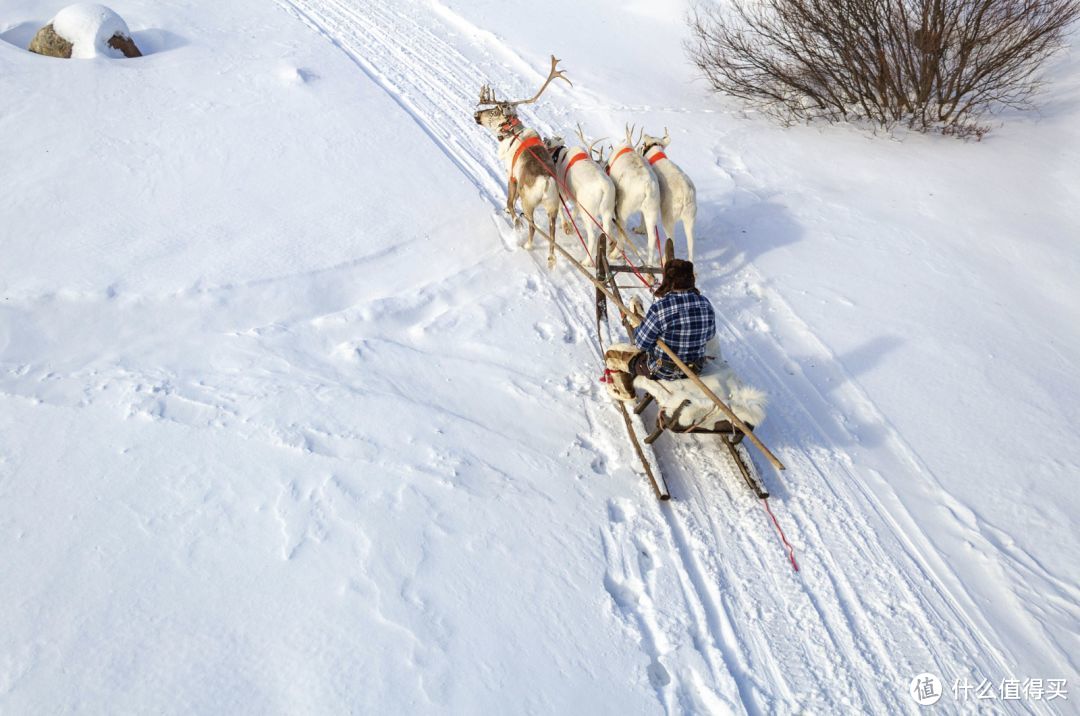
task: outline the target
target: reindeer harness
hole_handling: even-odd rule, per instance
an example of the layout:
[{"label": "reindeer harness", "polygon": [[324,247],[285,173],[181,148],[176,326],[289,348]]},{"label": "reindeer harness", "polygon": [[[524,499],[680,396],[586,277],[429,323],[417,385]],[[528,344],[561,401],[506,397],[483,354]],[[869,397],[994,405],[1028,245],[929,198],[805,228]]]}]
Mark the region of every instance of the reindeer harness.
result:
[{"label": "reindeer harness", "polygon": [[610,176],[611,169],[617,160],[622,156],[632,151],[632,147],[624,147],[609,161],[606,169],[606,173]]}]

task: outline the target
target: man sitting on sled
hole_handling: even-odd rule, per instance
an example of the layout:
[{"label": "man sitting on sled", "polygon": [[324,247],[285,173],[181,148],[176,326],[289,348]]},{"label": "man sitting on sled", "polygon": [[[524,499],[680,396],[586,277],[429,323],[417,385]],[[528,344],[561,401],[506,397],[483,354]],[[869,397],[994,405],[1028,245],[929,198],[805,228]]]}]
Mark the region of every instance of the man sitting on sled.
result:
[{"label": "man sitting on sled", "polygon": [[708,358],[707,344],[716,336],[715,314],[711,303],[696,289],[693,263],[672,258],[664,267],[662,282],[654,294],[658,300],[653,303],[635,333],[635,345],[617,344],[605,352],[605,362],[608,369],[608,388],[614,398],[626,401],[635,400],[633,382],[634,376],[644,376],[659,380],[673,380],[685,378],[684,374],[656,344],[658,339],[662,340],[674,353],[696,373],[700,373]]}]

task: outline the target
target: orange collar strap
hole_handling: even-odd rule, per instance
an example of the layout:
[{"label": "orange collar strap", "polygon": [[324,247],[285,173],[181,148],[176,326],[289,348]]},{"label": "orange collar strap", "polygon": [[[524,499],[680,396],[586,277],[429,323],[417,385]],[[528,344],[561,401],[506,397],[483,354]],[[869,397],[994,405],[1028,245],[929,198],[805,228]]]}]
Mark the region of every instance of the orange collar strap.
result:
[{"label": "orange collar strap", "polygon": [[617,160],[623,155],[632,151],[632,147],[625,147],[617,153],[615,155],[608,163],[606,171],[610,176],[611,169]]},{"label": "orange collar strap", "polygon": [[564,176],[568,175],[569,172],[573,165],[579,161],[588,158],[587,154],[583,152],[579,152],[571,158],[568,162],[564,171]]},{"label": "orange collar strap", "polygon": [[540,138],[536,136],[532,136],[522,140],[520,145],[515,152],[511,165],[510,174],[513,175],[514,169],[521,154],[527,149],[535,146],[542,145],[542,142]]},{"label": "orange collar strap", "polygon": [[654,164],[662,159],[667,159],[666,155],[661,150],[648,159],[650,165]]}]

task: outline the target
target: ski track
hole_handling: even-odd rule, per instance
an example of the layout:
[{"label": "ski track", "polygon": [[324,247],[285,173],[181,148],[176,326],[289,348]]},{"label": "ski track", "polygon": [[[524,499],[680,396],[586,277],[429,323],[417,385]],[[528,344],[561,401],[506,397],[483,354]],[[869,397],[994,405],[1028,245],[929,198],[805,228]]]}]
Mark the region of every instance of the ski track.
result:
[{"label": "ski track", "polygon": [[[959,669],[981,669],[986,675],[1009,674],[1006,658],[977,627],[966,596],[949,593],[937,577],[944,567],[923,535],[903,535],[897,520],[863,484],[841,448],[830,448],[830,440],[800,396],[824,402],[805,378],[775,372],[789,361],[775,337],[744,334],[732,318],[720,316],[720,333],[734,365],[755,367],[746,377],[769,390],[773,407],[769,424],[801,429],[778,450],[789,467],[790,485],[764,481],[784,508],[775,510],[795,548],[803,571],[794,574],[758,500],[748,492],[728,457],[699,438],[661,438],[656,451],[676,502],[658,504],[639,475],[638,508],[616,501],[607,504],[608,520],[599,541],[608,568],[604,580],[616,618],[635,634],[644,654],[644,673],[666,713],[788,713],[800,711],[891,712],[913,709],[904,692],[910,677],[933,670],[945,677]],[[343,52],[402,107],[499,212],[506,198],[494,140],[471,119],[477,90],[484,81],[511,95],[541,77],[493,34],[475,27],[437,2],[387,5],[371,0],[277,0],[281,6]],[[557,270],[540,290],[550,294],[572,336],[593,321],[578,280]],[[589,437],[616,446],[626,441],[612,411],[603,402],[585,400],[588,423],[606,428],[606,435]],[[918,458],[891,433],[898,454],[919,469]],[[546,133],[552,126],[530,112],[525,122]],[[582,442],[582,447],[620,456],[628,451]],[[738,278],[762,285],[752,267],[742,266]],[[619,460],[599,456],[595,465],[616,470]],[[499,225],[508,247],[518,244],[515,232]],[[458,48],[442,38],[456,35],[469,41]],[[587,341],[599,363],[600,344]],[[770,304],[785,309],[778,296],[769,295]]]}]

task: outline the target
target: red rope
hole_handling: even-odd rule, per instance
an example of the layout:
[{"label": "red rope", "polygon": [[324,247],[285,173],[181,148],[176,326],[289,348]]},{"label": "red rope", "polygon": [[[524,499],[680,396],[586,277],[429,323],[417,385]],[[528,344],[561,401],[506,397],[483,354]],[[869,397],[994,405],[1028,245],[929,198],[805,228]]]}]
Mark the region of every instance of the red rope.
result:
[{"label": "red rope", "polygon": [[633,262],[628,256],[620,244],[616,240],[616,245],[619,249],[624,260],[634,274],[642,283],[645,288],[651,288],[651,284],[645,279]]},{"label": "red rope", "polygon": [[[573,226],[578,237],[590,261],[594,261],[592,257],[586,242],[571,213],[564,199],[560,194],[560,202],[567,217]],[[554,227],[552,227],[553,231],[554,234]],[[552,240],[555,240],[553,235]]]},{"label": "red rope", "polygon": [[775,516],[769,506],[767,498],[762,498],[761,501],[765,510],[770,518],[787,550],[789,559],[794,570],[798,573],[799,569],[795,556],[794,549],[787,539]]}]

